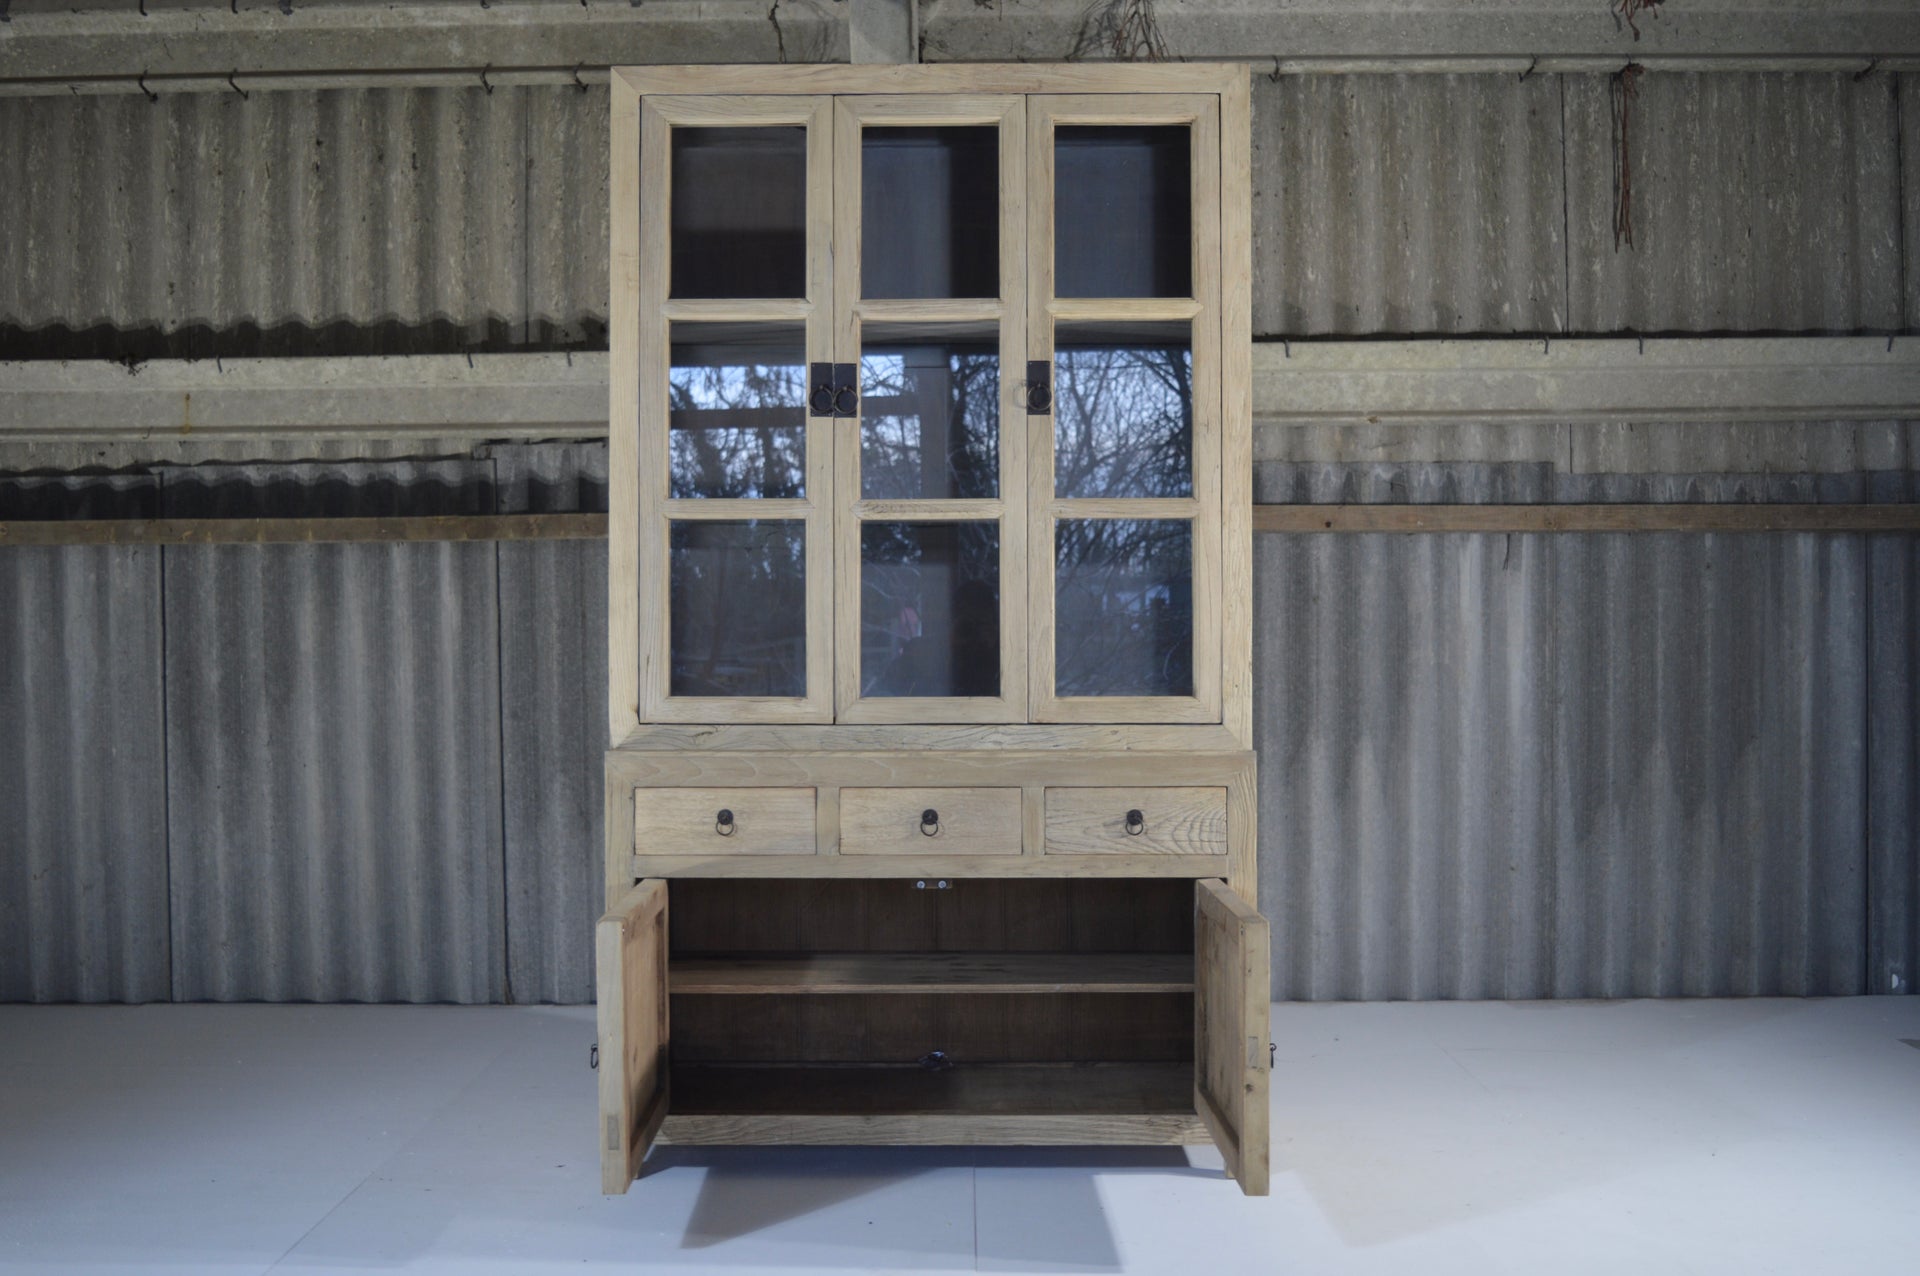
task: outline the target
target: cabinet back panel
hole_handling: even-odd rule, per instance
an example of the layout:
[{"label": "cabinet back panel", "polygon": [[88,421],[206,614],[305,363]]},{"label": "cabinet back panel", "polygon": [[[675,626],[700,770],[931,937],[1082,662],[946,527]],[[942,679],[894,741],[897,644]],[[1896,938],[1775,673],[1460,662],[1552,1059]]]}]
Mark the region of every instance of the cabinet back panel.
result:
[{"label": "cabinet back panel", "polygon": [[1002,952],[1192,952],[1193,885],[1187,879],[1045,878],[961,880],[946,890],[917,889],[910,880],[674,879],[670,886],[672,951],[675,955],[820,952],[959,951]]},{"label": "cabinet back panel", "polygon": [[932,1051],[942,1051],[958,1065],[993,1062],[1160,1061],[1191,1060],[1193,1053],[1193,1001],[1191,993],[1077,994],[887,994],[727,996],[679,995],[670,999],[671,1058],[679,1063],[913,1063]]}]

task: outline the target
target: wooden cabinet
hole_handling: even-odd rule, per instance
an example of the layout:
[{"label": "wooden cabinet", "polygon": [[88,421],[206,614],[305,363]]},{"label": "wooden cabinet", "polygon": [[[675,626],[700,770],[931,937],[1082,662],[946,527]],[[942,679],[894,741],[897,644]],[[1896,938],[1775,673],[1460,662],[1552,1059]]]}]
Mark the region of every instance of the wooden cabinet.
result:
[{"label": "wooden cabinet", "polygon": [[1257,900],[1250,696],[1249,176],[1247,70],[1237,66],[623,68],[613,73],[607,914],[598,931],[604,1184],[623,1192],[652,1142],[1089,1143],[1214,1141],[1246,1192],[1266,1191],[1267,933]]}]

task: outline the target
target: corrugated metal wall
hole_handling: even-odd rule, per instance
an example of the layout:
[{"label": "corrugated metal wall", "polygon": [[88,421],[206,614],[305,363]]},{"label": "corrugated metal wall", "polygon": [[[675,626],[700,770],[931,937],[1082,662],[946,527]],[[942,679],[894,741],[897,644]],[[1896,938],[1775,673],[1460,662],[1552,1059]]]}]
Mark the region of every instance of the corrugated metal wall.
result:
[{"label": "corrugated metal wall", "polygon": [[[1827,994],[1888,990],[1911,979],[1920,927],[1920,749],[1920,575],[1911,538],[1844,536],[1263,536],[1256,540],[1256,720],[1261,756],[1263,908],[1273,921],[1275,995],[1302,998]],[[599,908],[605,548],[598,541],[512,544],[210,547],[0,551],[0,669],[9,710],[0,738],[0,873],[8,924],[0,933],[0,996],[29,999],[585,1000],[591,996],[590,925]],[[117,500],[171,513],[529,511],[604,507],[605,449],[552,444],[441,462],[201,467],[120,483]],[[1366,465],[1267,462],[1257,474],[1260,500],[1915,500],[1920,474],[1698,476],[1569,475],[1545,464]]]},{"label": "corrugated metal wall", "polygon": [[167,95],[152,103],[138,96],[0,98],[0,309],[0,357],[171,357],[386,354],[605,344],[608,94],[602,88],[380,89]]},{"label": "corrugated metal wall", "polygon": [[[0,1000],[589,1001],[592,924],[601,907],[600,762],[604,744],[605,545],[598,542],[0,549]],[[0,479],[0,517],[356,516],[606,508],[604,445],[508,447],[457,460],[206,466],[107,479]]]},{"label": "corrugated metal wall", "polygon": [[[1651,73],[1638,80],[1631,135],[1634,249],[1614,248],[1611,76],[1377,75],[1254,77],[1255,333],[1264,336],[1554,332],[1897,330],[1920,310],[1920,273],[1901,248],[1920,239],[1920,178],[1912,76]],[[0,336],[0,358],[392,353],[605,346],[607,91],[557,86],[172,95],[0,98]]]},{"label": "corrugated metal wall", "polygon": [[[1904,991],[1920,973],[1920,567],[1911,537],[1264,537],[1256,548],[1265,907],[1275,923],[1275,993],[1303,998]],[[604,548],[591,544],[0,550],[0,999],[146,999],[170,996],[575,1001],[591,996],[589,924],[598,907]],[[1256,332],[1270,336],[1649,331],[1901,330],[1920,302],[1920,77],[1661,73],[1640,79],[1633,108],[1634,249],[1613,246],[1612,82],[1605,75],[1255,77]],[[0,357],[388,353],[605,344],[606,90],[499,88],[0,99]],[[1352,466],[1353,432],[1263,434],[1263,500],[1914,500],[1913,447],[1914,423],[1725,429],[1641,423],[1574,436],[1553,425],[1468,429],[1485,466]],[[602,508],[603,449],[499,448],[449,461],[209,466],[108,479],[0,480],[0,507],[29,515]]]},{"label": "corrugated metal wall", "polygon": [[1252,137],[1256,248],[1255,333],[1297,335],[1437,332],[1454,333],[1560,332],[1568,328],[1560,78],[1554,76],[1366,76],[1256,77]]},{"label": "corrugated metal wall", "polygon": [[[1317,998],[1813,995],[1885,990],[1911,942],[1914,760],[1912,561],[1905,537],[1763,535],[1419,536],[1263,536],[1256,540],[1256,723],[1261,756],[1262,902],[1275,927],[1275,996]],[[1911,476],[1554,476],[1546,466],[1265,466],[1256,498],[1422,501],[1731,500],[1913,499]]]},{"label": "corrugated metal wall", "polygon": [[[0,1001],[146,1001],[169,996],[169,961],[160,550],[153,547],[13,548],[0,553]],[[157,485],[149,475],[110,479],[0,480],[0,517],[150,517],[157,507]]]}]

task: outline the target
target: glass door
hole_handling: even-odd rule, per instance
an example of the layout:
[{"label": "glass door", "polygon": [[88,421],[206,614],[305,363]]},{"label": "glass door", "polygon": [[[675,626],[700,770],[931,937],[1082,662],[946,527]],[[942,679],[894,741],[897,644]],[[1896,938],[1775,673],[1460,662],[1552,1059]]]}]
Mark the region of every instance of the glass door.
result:
[{"label": "glass door", "polygon": [[1021,721],[1026,712],[1026,428],[1015,404],[1025,347],[1024,104],[1020,97],[860,96],[836,100],[835,347],[857,377],[858,397],[836,421],[836,688],[839,720],[864,724]]},{"label": "glass door", "polygon": [[1036,722],[1216,722],[1220,720],[1220,367],[1218,99],[1212,95],[1046,96],[1028,99],[1030,338],[1035,375],[1021,407],[1035,426],[1029,511],[1029,610],[1034,622],[1030,709]]},{"label": "glass door", "polygon": [[649,97],[641,105],[639,289],[639,551],[649,585],[638,598],[642,717],[650,721],[821,722],[831,720],[831,417],[810,415],[815,368],[831,365],[831,100],[823,97]]}]

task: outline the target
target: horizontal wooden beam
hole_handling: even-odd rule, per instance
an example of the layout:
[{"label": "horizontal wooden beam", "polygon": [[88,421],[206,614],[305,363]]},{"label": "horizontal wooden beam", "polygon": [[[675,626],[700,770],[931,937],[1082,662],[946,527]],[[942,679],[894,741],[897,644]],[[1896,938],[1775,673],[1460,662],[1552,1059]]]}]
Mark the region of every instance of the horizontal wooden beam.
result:
[{"label": "horizontal wooden beam", "polygon": [[414,517],[21,521],[0,522],[0,546],[305,544],[391,542],[455,542],[604,539],[607,533],[607,515],[570,513],[468,516],[418,516]]},{"label": "horizontal wooden beam", "polygon": [[1501,505],[1254,505],[1253,527],[1256,532],[1295,533],[1477,533],[1622,532],[1735,533],[1764,532],[1920,532],[1920,504],[1621,504]]}]

